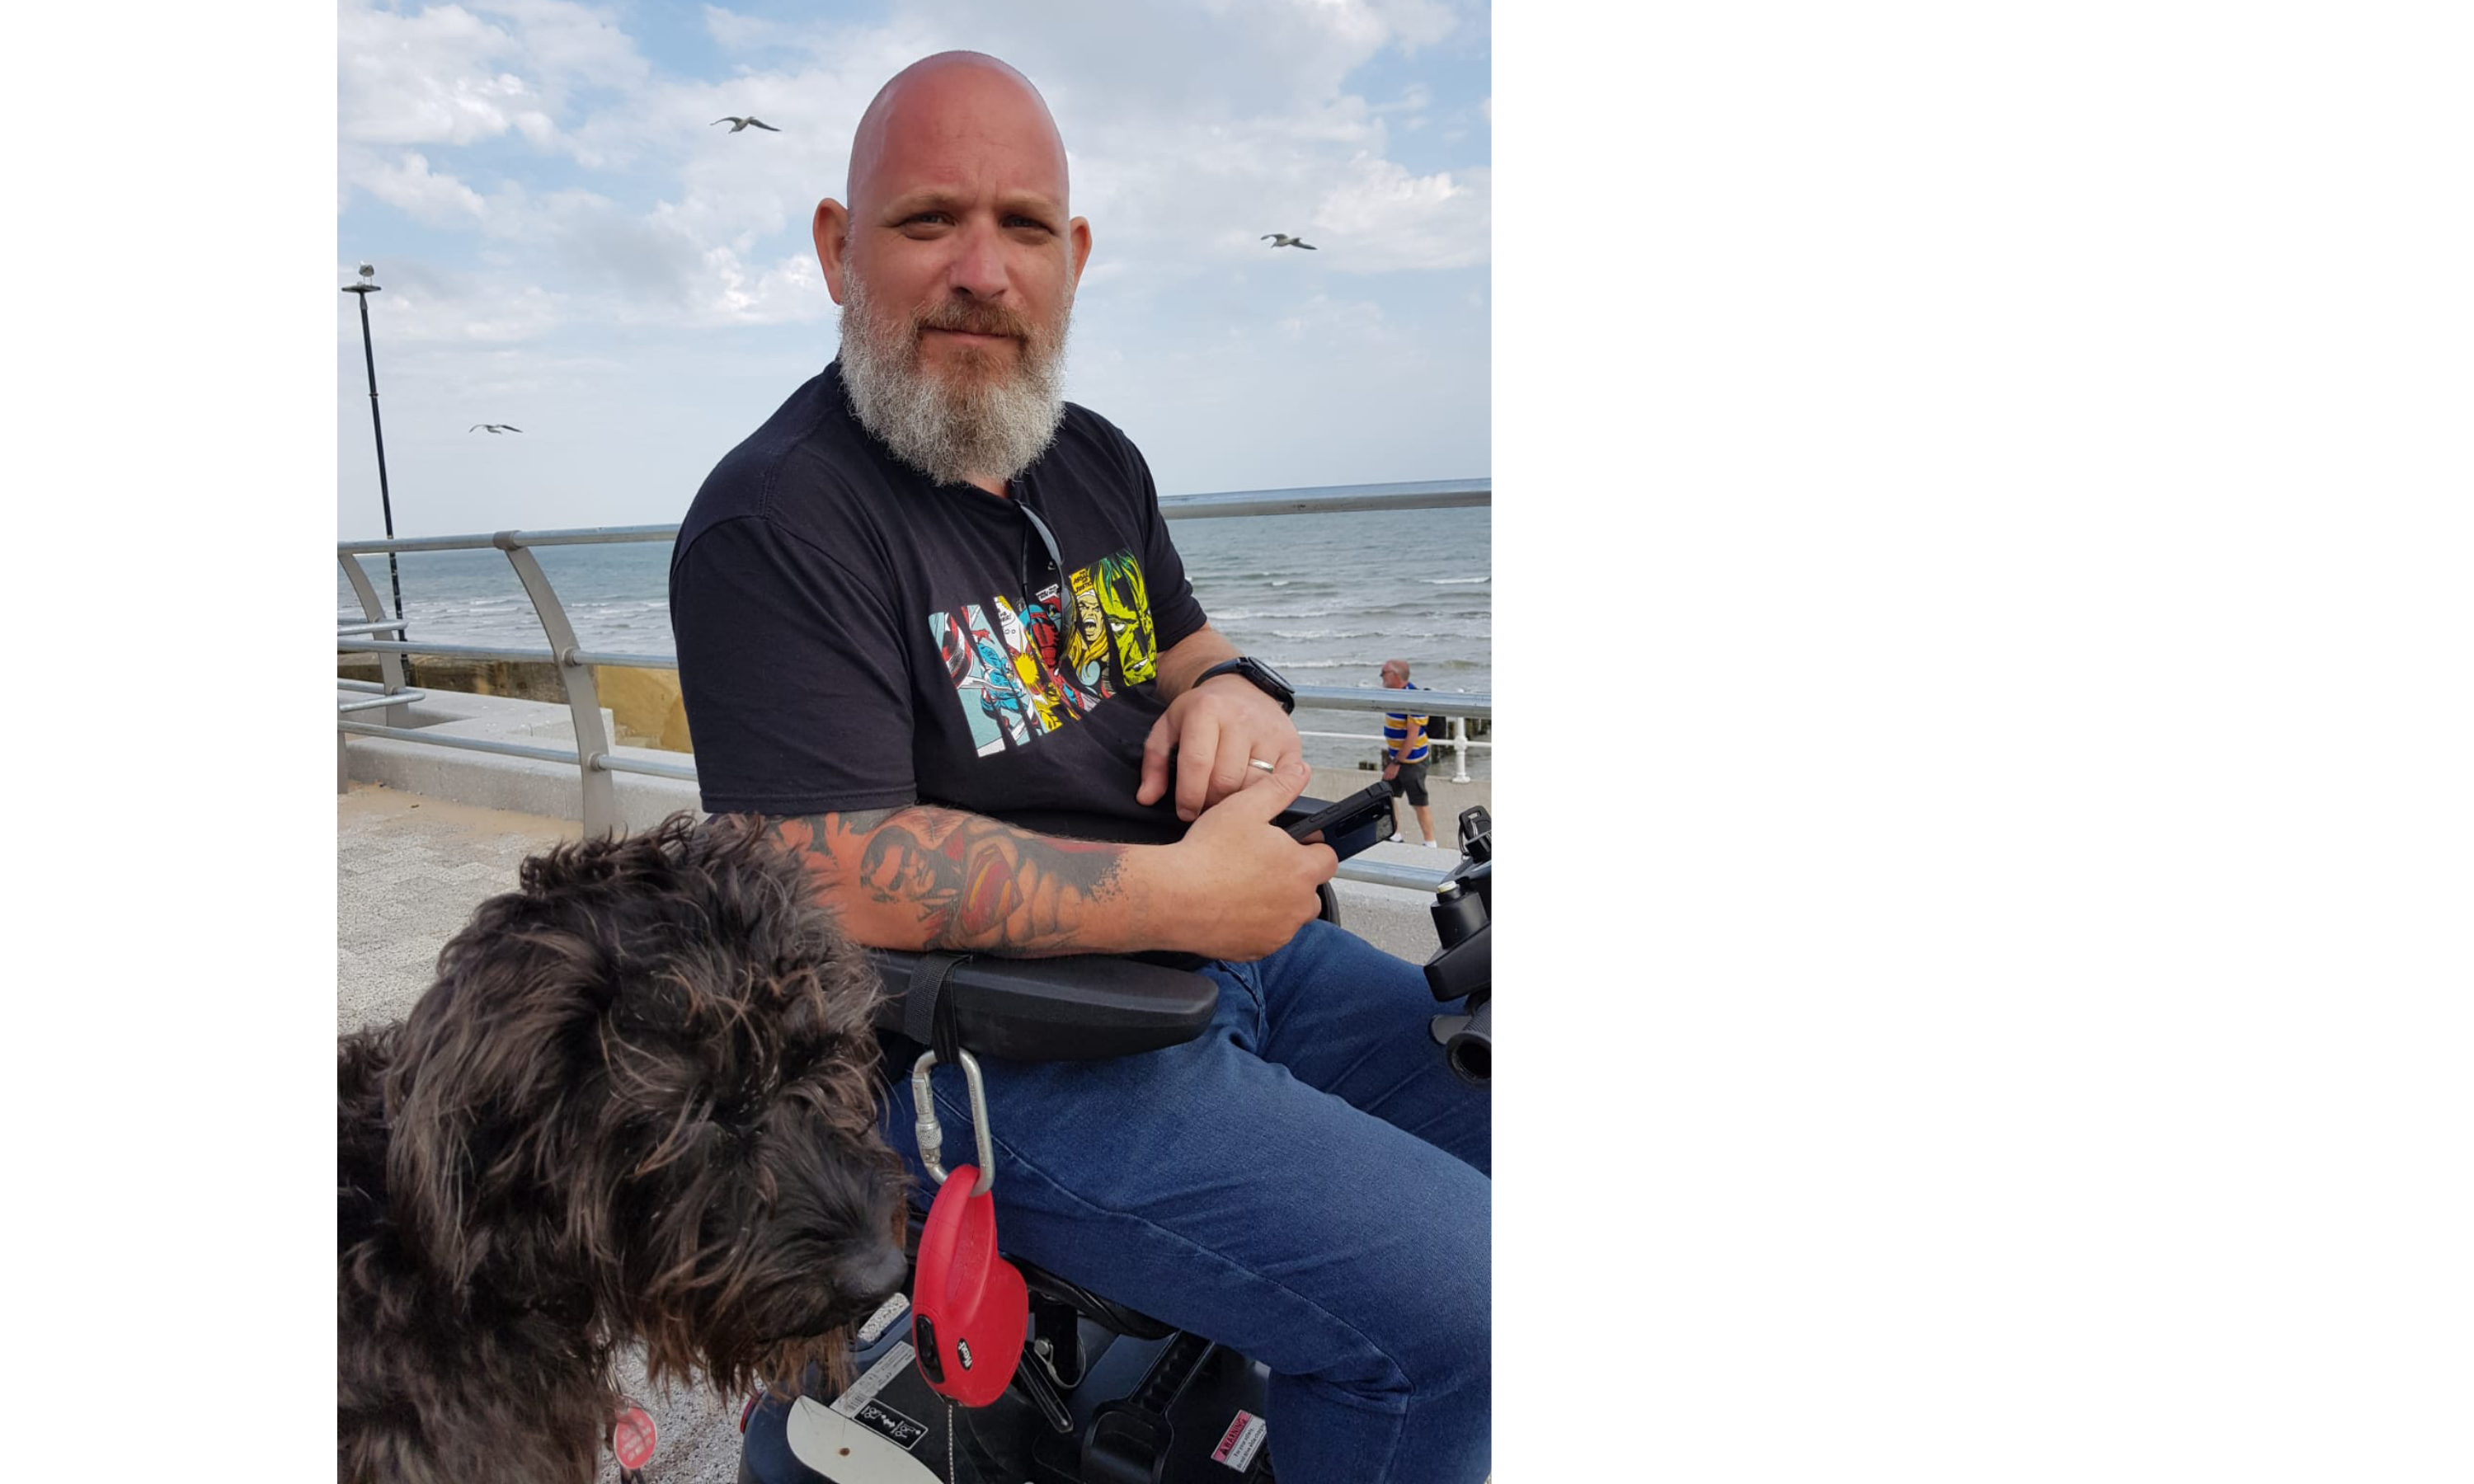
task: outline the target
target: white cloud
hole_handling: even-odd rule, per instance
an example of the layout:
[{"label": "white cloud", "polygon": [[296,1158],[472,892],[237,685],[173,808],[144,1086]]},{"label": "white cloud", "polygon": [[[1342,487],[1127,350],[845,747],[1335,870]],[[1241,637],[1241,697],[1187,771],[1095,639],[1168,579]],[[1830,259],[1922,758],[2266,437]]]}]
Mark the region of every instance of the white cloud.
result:
[{"label": "white cloud", "polygon": [[1390,37],[1407,52],[1439,44],[1458,29],[1459,19],[1452,7],[1438,0],[1372,0],[1370,8],[1382,17]]},{"label": "white cloud", "polygon": [[699,7],[707,34],[724,52],[740,53],[786,49],[806,49],[817,33],[817,26],[740,14],[719,5],[706,3]]},{"label": "white cloud", "polygon": [[1261,0],[1210,0],[1206,8],[1216,14],[1230,15],[1251,10],[1273,17],[1275,28],[1294,34],[1301,25],[1308,33],[1319,33],[1369,56],[1392,44],[1410,50],[1441,42],[1458,27],[1458,19],[1449,6],[1434,0],[1289,0],[1277,5],[1261,4]]},{"label": "white cloud", "polygon": [[409,16],[347,3],[338,16],[339,126],[344,140],[389,144],[468,144],[507,132],[515,116],[539,101],[521,79],[495,64],[517,52],[515,38],[457,5],[437,6]]},{"label": "white cloud", "polygon": [[641,84],[651,76],[651,66],[637,51],[634,41],[606,13],[570,0],[471,0],[477,11],[510,20],[531,65],[554,87],[624,87]]},{"label": "white cloud", "polygon": [[1311,217],[1346,260],[1334,261],[1343,271],[1363,272],[1465,267],[1489,261],[1491,247],[1491,172],[1482,166],[1455,176],[1448,172],[1417,177],[1391,160],[1359,156],[1319,202]]},{"label": "white cloud", "polygon": [[[371,315],[383,327],[377,332],[387,344],[468,343],[505,345],[535,339],[562,321],[562,296],[541,286],[517,283],[498,274],[445,271],[416,259],[378,261],[376,279],[383,287]],[[357,318],[339,319],[338,336],[358,346]],[[352,270],[347,268],[337,282],[351,282]]]},{"label": "white cloud", "polygon": [[1389,102],[1371,106],[1369,111],[1378,114],[1401,112],[1417,113],[1432,106],[1432,90],[1422,83],[1414,83],[1405,87],[1400,96]]},{"label": "white cloud", "polygon": [[753,271],[741,266],[738,252],[717,246],[705,251],[702,274],[689,306],[691,319],[698,323],[762,324],[820,321],[834,309],[815,258],[807,255],[784,257],[768,268]]},{"label": "white cloud", "polygon": [[378,144],[471,144],[517,132],[539,148],[556,141],[557,122],[577,88],[624,89],[643,85],[652,71],[628,36],[605,14],[569,0],[475,0],[428,7],[410,13],[375,9],[365,0],[346,0],[338,16],[339,124],[343,139]]},{"label": "white cloud", "polygon": [[361,168],[348,174],[348,180],[423,222],[433,225],[468,219],[476,222],[486,216],[488,207],[480,196],[453,176],[433,174],[425,156],[407,151],[391,163],[372,158]]},{"label": "white cloud", "polygon": [[681,328],[814,322],[833,310],[813,254],[801,253],[751,264],[758,238],[742,231],[736,242],[711,240],[693,211],[667,202],[640,214],[590,190],[569,189],[534,198],[514,185],[484,199],[451,178],[429,174],[417,154],[393,166],[374,167],[359,182],[373,194],[425,220],[477,218],[489,241],[522,245],[522,251],[494,250],[477,255],[481,266],[470,273],[411,271],[396,310],[411,339],[501,341],[537,339],[565,324],[616,324]]}]

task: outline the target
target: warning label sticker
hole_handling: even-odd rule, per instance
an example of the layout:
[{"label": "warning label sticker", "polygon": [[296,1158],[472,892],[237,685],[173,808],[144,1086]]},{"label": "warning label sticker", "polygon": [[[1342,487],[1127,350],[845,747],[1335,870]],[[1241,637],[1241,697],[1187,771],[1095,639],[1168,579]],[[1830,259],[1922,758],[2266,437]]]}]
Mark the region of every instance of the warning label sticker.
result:
[{"label": "warning label sticker", "polygon": [[1268,1429],[1267,1420],[1240,1409],[1226,1428],[1212,1455],[1214,1460],[1241,1472],[1249,1467],[1264,1443]]},{"label": "warning label sticker", "polygon": [[912,1449],[927,1433],[927,1427],[881,1401],[871,1400],[856,1413],[856,1421],[886,1437],[906,1449]]},{"label": "warning label sticker", "polygon": [[831,1411],[858,1420],[863,1408],[895,1377],[910,1365],[915,1352],[909,1340],[895,1342],[853,1385],[831,1403]]}]

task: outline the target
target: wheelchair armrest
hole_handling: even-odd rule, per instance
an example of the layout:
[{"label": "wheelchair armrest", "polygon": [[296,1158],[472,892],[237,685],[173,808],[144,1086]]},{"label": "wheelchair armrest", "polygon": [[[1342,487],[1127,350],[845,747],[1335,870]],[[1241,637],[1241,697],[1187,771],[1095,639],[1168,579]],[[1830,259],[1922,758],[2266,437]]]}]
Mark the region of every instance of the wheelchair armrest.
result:
[{"label": "wheelchair armrest", "polygon": [[[967,958],[954,968],[943,991],[953,1004],[959,1040],[975,1056],[1028,1061],[1095,1060],[1141,1053],[1191,1041],[1203,1033],[1216,1010],[1218,984],[1199,973],[1104,954],[1033,959]],[[879,1030],[903,1030],[903,994],[919,953],[871,948],[868,954],[888,993],[874,1015]]]}]

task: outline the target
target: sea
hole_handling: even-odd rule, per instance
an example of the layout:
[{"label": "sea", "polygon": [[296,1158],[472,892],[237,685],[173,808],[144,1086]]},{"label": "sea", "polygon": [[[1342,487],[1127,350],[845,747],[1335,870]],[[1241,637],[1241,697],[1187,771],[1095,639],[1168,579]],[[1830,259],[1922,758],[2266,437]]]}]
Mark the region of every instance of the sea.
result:
[{"label": "sea", "polygon": [[[1379,667],[1389,658],[1408,660],[1413,684],[1444,691],[1492,693],[1492,510],[1477,508],[1176,520],[1169,526],[1198,598],[1213,623],[1244,652],[1263,658],[1300,685],[1380,687]],[[584,648],[661,657],[674,654],[667,604],[667,540],[535,549]],[[397,559],[406,623],[414,641],[546,649],[546,640],[507,558],[496,550],[402,553]],[[1374,713],[1299,708],[1309,762],[1321,772],[1356,767],[1380,752],[1380,720]],[[365,616],[339,569],[338,622]],[[361,558],[383,601],[388,597],[387,562],[383,555]],[[1491,778],[1491,747],[1471,748],[1467,769],[1472,779]],[[1433,772],[1448,778],[1455,764],[1439,754]]]}]

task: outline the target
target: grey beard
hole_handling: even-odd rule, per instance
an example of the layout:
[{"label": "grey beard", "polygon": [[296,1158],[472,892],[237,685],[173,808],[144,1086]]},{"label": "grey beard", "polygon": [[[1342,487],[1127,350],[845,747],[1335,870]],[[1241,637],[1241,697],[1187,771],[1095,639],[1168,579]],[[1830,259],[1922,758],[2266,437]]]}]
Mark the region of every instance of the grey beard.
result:
[{"label": "grey beard", "polygon": [[[955,387],[920,370],[918,325],[909,318],[887,326],[879,321],[861,282],[853,275],[840,315],[842,378],[857,419],[902,461],[941,483],[966,483],[976,476],[1009,482],[1047,449],[1062,418],[1064,323],[1052,342],[1037,334],[1024,340],[1015,371],[998,380]],[[1070,299],[1063,318],[1070,323]]]}]

